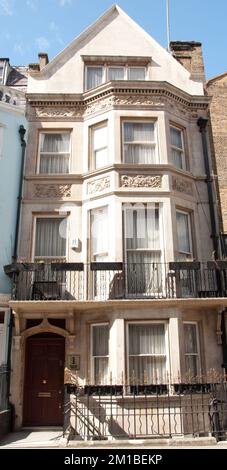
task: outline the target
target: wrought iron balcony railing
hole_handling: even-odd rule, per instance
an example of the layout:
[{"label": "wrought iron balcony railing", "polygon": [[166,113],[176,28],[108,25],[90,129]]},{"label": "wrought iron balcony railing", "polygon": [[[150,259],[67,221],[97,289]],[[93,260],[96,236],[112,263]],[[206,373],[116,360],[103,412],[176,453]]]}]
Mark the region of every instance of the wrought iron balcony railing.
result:
[{"label": "wrought iron balcony railing", "polygon": [[156,299],[225,297],[227,293],[227,261],[209,261],[205,263],[185,261],[187,262],[153,263],[97,262],[88,264],[78,263],[58,262],[46,263],[42,262],[30,263],[18,263],[5,267],[5,272],[11,276],[13,284],[13,299],[18,300],[75,300],[79,301],[90,300],[129,299]]}]

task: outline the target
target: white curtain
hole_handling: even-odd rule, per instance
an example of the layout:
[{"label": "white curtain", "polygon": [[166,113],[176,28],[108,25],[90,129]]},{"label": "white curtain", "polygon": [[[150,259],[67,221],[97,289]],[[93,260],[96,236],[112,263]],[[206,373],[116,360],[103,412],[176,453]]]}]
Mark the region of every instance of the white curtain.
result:
[{"label": "white curtain", "polygon": [[38,218],[36,221],[36,232],[35,255],[37,257],[61,257],[66,255],[66,239],[60,235],[60,225],[64,220],[61,218]]},{"label": "white curtain", "polygon": [[91,211],[91,248],[92,254],[91,252],[93,258],[99,255],[108,255],[108,207],[103,207],[101,208],[95,209]]},{"label": "white curtain", "polygon": [[131,80],[145,80],[145,68],[143,67],[129,67],[128,72],[128,79]]},{"label": "white curtain", "polygon": [[166,356],[165,333],[165,328],[164,324],[147,324],[129,324],[129,372],[130,380],[134,379],[138,383],[152,383],[156,382],[163,383],[166,379]]},{"label": "white curtain", "polygon": [[181,212],[177,212],[176,214],[177,226],[178,246],[178,251],[181,253],[190,254],[191,252],[190,237],[189,214],[185,214]]},{"label": "white curtain", "polygon": [[103,73],[103,68],[102,66],[98,67],[89,67],[88,65],[87,70],[87,90],[94,88],[98,86],[102,83]]},{"label": "white curtain", "polygon": [[98,325],[93,327],[93,350],[92,350],[94,369],[93,371],[95,384],[104,384],[108,382],[108,376],[109,354],[109,325]]},{"label": "white curtain", "polygon": [[49,174],[54,173],[68,173],[69,171],[70,142],[70,134],[68,133],[57,134],[45,133],[47,134],[41,133],[40,140],[40,173],[45,173]]},{"label": "white curtain", "polygon": [[190,370],[191,375],[194,376],[198,375],[199,372],[198,367],[198,354],[197,331],[196,324],[191,323],[184,323],[184,330],[185,352],[185,365],[187,374]]},{"label": "white curtain", "polygon": [[124,80],[124,67],[109,67],[108,72],[108,79],[111,80]]},{"label": "white curtain", "polygon": [[160,238],[159,215],[159,209],[158,204],[150,205],[145,204],[140,206],[135,206],[129,207],[125,209],[125,229],[126,245],[126,249],[132,249],[134,250],[139,249],[156,250],[160,250]]},{"label": "white curtain", "polygon": [[148,164],[155,163],[155,144],[154,123],[128,123],[124,123],[124,158],[126,163],[143,164]]},{"label": "white curtain", "polygon": [[107,126],[102,126],[104,127],[100,127],[93,130],[93,147],[95,158],[95,168],[99,168],[104,166],[108,164],[108,157],[107,136]]}]

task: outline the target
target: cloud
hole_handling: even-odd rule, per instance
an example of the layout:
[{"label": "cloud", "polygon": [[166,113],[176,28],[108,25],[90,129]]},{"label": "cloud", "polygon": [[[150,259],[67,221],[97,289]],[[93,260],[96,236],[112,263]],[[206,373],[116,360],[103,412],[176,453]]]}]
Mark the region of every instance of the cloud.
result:
[{"label": "cloud", "polygon": [[49,24],[49,29],[52,31],[57,31],[58,29],[58,28],[55,22],[54,21],[50,21],[52,22]]},{"label": "cloud", "polygon": [[48,39],[46,37],[42,36],[41,36],[37,38],[36,39],[35,41],[40,51],[42,51],[49,48],[50,47],[50,43]]},{"label": "cloud", "polygon": [[0,0],[0,15],[8,16],[12,16],[13,14],[13,6],[14,0]]},{"label": "cloud", "polygon": [[71,5],[71,0],[59,0],[59,4],[62,8],[63,7],[67,5]]}]

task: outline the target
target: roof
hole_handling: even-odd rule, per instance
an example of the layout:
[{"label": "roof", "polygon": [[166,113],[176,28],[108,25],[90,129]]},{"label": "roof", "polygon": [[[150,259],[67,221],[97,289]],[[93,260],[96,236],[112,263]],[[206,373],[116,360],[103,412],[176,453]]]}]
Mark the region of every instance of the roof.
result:
[{"label": "roof", "polygon": [[227,76],[227,72],[226,72],[219,74],[214,77],[210,79],[206,82],[207,86],[208,86],[213,82],[220,80],[226,77]]},{"label": "roof", "polygon": [[15,66],[17,67],[12,67],[7,79],[6,85],[12,87],[25,88],[27,87],[28,73],[28,68],[24,66]]}]

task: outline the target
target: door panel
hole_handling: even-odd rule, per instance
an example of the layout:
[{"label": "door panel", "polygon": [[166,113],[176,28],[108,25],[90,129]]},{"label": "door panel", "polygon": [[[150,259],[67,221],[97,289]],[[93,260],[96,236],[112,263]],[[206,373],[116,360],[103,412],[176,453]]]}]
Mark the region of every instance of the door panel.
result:
[{"label": "door panel", "polygon": [[64,338],[56,336],[43,338],[36,336],[28,338],[26,348],[25,378],[24,399],[24,425],[37,425],[46,426],[63,424],[64,369]]}]

